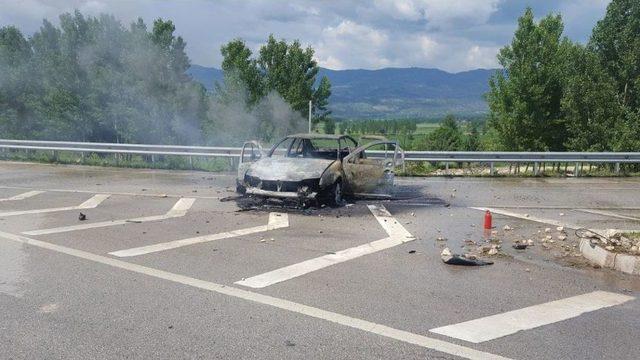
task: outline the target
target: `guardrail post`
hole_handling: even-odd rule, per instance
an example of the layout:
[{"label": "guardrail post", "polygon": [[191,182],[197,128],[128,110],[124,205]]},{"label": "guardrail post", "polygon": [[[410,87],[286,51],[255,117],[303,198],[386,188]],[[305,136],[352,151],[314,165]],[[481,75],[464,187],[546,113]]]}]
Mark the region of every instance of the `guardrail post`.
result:
[{"label": "guardrail post", "polygon": [[579,177],[580,175],[580,164],[581,163],[577,162],[576,161],[574,171],[574,175],[575,177]]},{"label": "guardrail post", "polygon": [[490,162],[490,176],[494,176],[495,174],[495,169],[494,162]]},{"label": "guardrail post", "polygon": [[155,158],[154,154],[151,154],[151,162],[154,163],[155,163]]},{"label": "guardrail post", "polygon": [[191,167],[192,171],[194,167],[193,166],[193,161],[192,156],[189,156],[190,169]]},{"label": "guardrail post", "polygon": [[539,164],[538,162],[534,162],[534,176],[538,176],[539,172]]},{"label": "guardrail post", "polygon": [[615,174],[618,175],[620,174],[620,163],[615,163]]}]

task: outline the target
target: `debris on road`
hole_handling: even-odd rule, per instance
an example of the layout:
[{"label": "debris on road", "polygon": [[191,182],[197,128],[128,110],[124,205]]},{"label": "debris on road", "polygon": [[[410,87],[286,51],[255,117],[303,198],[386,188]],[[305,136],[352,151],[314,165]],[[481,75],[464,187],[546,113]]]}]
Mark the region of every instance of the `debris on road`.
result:
[{"label": "debris on road", "polygon": [[413,254],[416,253],[416,250],[409,250],[408,252],[409,254]]},{"label": "debris on road", "polygon": [[87,219],[85,214],[81,212],[80,211],[78,218],[79,221],[85,221]]},{"label": "debris on road", "polygon": [[632,255],[640,255],[640,235],[637,233],[625,233],[614,230],[610,230],[606,231],[602,234],[596,233],[593,231],[588,231],[581,229],[576,231],[576,235],[582,239],[587,239],[594,245],[602,245],[606,250],[615,252],[616,253],[624,253]]},{"label": "debris on road", "polygon": [[492,265],[493,262],[467,258],[450,252],[449,248],[445,248],[441,254],[441,258],[444,263],[449,265],[472,266],[479,266]]},{"label": "debris on road", "polygon": [[508,225],[505,225],[503,228],[504,231],[509,231],[514,229]]},{"label": "debris on road", "polygon": [[525,240],[521,241],[517,241],[513,244],[512,245],[513,248],[517,250],[525,250],[528,246],[528,245],[527,241],[523,241]]}]

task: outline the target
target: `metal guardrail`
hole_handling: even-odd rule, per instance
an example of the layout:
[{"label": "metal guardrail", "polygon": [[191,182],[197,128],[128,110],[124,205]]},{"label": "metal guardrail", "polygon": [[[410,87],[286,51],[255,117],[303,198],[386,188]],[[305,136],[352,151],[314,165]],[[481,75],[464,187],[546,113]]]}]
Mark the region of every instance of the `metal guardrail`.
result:
[{"label": "metal guardrail", "polygon": [[[490,165],[493,173],[494,163],[534,163],[534,172],[538,173],[539,163],[575,163],[576,165],[586,163],[614,163],[617,172],[621,163],[640,163],[640,152],[460,152],[438,151],[404,151],[404,161],[414,161],[451,163],[462,162],[485,163]],[[238,158],[242,149],[238,147],[218,147],[163,145],[76,142],[17,140],[0,139],[0,149],[46,150],[51,151],[65,151],[87,153],[100,153],[183,156]]]}]

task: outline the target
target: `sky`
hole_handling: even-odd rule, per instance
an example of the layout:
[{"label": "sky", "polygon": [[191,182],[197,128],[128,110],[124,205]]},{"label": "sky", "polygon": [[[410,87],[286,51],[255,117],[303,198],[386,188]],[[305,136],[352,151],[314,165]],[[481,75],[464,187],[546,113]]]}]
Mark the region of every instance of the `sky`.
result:
[{"label": "sky", "polygon": [[376,69],[388,67],[414,67],[437,68],[452,72],[497,67],[496,55],[499,49],[510,42],[519,17],[527,6],[531,6],[537,19],[552,12],[562,14],[565,25],[565,35],[575,41],[583,42],[587,41],[596,22],[603,17],[609,0],[325,0],[308,1],[304,0],[136,0],[0,0],[0,26],[15,25],[29,36],[40,28],[44,17],[57,24],[59,14],[79,9],[85,15],[113,14],[126,26],[140,16],[149,25],[157,18],[170,19],[176,26],[176,33],[186,40],[188,54],[194,64],[219,67],[221,62],[220,47],[231,39],[242,38],[255,53],[270,35],[290,41],[298,38],[303,45],[313,47],[319,66],[334,69]]}]

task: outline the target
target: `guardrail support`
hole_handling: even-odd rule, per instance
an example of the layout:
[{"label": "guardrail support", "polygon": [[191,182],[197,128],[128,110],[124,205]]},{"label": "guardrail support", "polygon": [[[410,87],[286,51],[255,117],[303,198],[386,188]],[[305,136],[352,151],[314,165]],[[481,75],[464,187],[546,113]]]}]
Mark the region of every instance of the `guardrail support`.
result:
[{"label": "guardrail support", "polygon": [[620,174],[620,163],[615,163],[615,174],[618,175]]},{"label": "guardrail support", "polygon": [[539,174],[539,164],[538,162],[534,162],[534,176],[538,176]]},{"label": "guardrail support", "polygon": [[495,174],[495,169],[494,162],[490,162],[490,176],[494,176]]},{"label": "guardrail support", "polygon": [[580,175],[580,163],[576,162],[575,165],[574,171],[574,175],[575,177],[579,177]]}]

